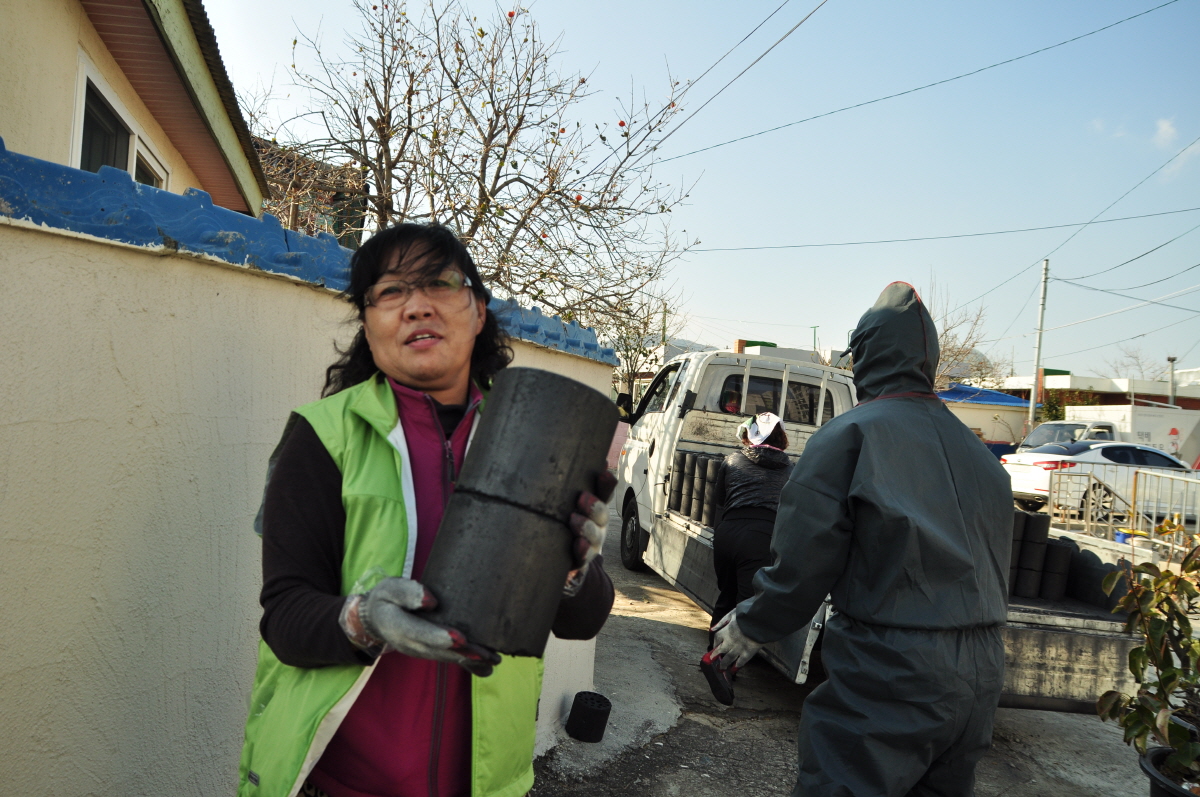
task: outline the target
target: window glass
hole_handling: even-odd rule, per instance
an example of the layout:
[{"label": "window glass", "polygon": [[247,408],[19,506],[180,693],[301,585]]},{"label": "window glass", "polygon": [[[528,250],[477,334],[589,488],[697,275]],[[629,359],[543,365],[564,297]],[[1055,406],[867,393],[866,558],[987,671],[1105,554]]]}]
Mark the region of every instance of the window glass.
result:
[{"label": "window glass", "polygon": [[1124,446],[1106,446],[1101,449],[1101,456],[1117,464],[1142,464],[1134,461],[1134,453],[1136,449]]},{"label": "window glass", "polygon": [[123,170],[128,169],[130,135],[126,127],[90,83],[86,88],[80,169],[97,173],[101,166],[106,165]]},{"label": "window glass", "polygon": [[[820,390],[819,386],[802,383],[789,382],[788,386],[784,420],[809,425],[817,425],[816,418],[818,410]],[[826,389],[824,407],[822,413],[822,425],[832,419],[834,412],[832,393]]]},{"label": "window glass", "polygon": [[1162,468],[1181,469],[1180,465],[1166,456],[1155,452],[1142,449],[1133,449],[1137,463],[1147,467]]},{"label": "window glass", "polygon": [[[784,411],[781,416],[785,422],[797,423],[816,426],[820,389],[817,385],[789,381]],[[780,414],[779,399],[783,380],[751,375],[745,409],[746,415],[755,415],[762,412]],[[743,374],[732,374],[727,377],[722,386],[719,407],[721,412],[739,415],[742,393]],[[826,422],[834,416],[832,393],[826,389],[822,423]]]},{"label": "window glass", "polygon": [[660,412],[664,409],[669,390],[672,386],[671,377],[679,368],[680,364],[672,364],[664,368],[657,376],[643,397],[638,415],[650,412]]},{"label": "window glass", "polygon": [[1114,440],[1113,434],[1111,428],[1107,427],[1094,427],[1089,434],[1087,439],[1094,440],[1105,440],[1109,441]]},{"label": "window glass", "polygon": [[672,383],[666,400],[663,406],[668,406],[672,404],[676,397],[680,386],[683,382],[687,367],[687,362],[685,359],[679,367],[678,371],[672,378]]},{"label": "window glass", "polygon": [[136,164],[134,178],[137,182],[157,188],[162,188],[162,179],[146,162],[140,155],[136,160]]},{"label": "window glass", "polygon": [[1032,447],[1036,447],[1052,443],[1064,443],[1075,442],[1086,427],[1084,424],[1059,424],[1043,424],[1034,429],[1021,445]]}]

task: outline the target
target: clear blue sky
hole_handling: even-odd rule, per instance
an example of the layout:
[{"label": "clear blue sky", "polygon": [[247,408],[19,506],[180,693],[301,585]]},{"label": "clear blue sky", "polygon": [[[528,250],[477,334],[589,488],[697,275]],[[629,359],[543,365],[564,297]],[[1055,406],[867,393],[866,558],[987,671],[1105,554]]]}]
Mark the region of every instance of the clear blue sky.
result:
[{"label": "clear blue sky", "polygon": [[[1200,0],[1183,0],[1072,44],[967,78],[664,164],[658,174],[674,183],[700,181],[674,223],[701,240],[700,248],[809,244],[962,234],[1088,221],[1200,135]],[[1091,0],[897,3],[880,0],[830,0],[814,16],[672,137],[661,154],[670,157],[753,132],[957,75],[1072,38],[1158,5],[1154,0]],[[888,281],[905,280],[958,306],[1049,254],[1074,232],[1073,228],[952,240],[766,251],[695,252],[676,265],[671,275],[691,319],[685,336],[724,347],[739,337],[808,346],[816,324],[822,346],[838,346]],[[601,96],[586,109],[600,115],[631,91],[661,97],[668,72],[694,79],[783,1],[745,0],[739,3],[610,0],[604,4],[543,0],[526,7],[547,33],[562,33],[562,70],[586,72]],[[239,90],[274,78],[277,92],[287,94],[294,31],[322,31],[331,46],[353,21],[343,0],[206,0],[226,65]],[[1117,346],[1072,353],[1183,321],[1129,343],[1157,360],[1179,355],[1178,367],[1200,367],[1200,290],[1162,301],[1195,311],[1150,306],[1045,333],[1045,365],[1084,373],[1103,373]],[[1200,211],[1089,226],[1051,256],[1051,276],[1075,277],[1115,266],[1200,224]],[[981,299],[996,354],[1014,355],[1018,374],[1031,371],[1039,265]],[[1121,292],[1151,300],[1200,284],[1200,268],[1170,277],[1200,262],[1200,229],[1135,262],[1084,283],[1114,290],[1168,278],[1156,284]],[[1200,207],[1200,143],[1108,210],[1103,219]],[[695,109],[820,2],[793,0],[690,92],[684,110]],[[1056,327],[1136,304],[1133,300],[1051,282],[1045,326]]]}]

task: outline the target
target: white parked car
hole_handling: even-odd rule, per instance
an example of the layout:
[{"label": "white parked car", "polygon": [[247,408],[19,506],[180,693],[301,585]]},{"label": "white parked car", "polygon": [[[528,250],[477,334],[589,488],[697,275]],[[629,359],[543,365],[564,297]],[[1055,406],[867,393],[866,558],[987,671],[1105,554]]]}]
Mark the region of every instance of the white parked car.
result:
[{"label": "white parked car", "polygon": [[[1024,509],[1035,512],[1049,501],[1051,472],[1078,474],[1092,473],[1102,484],[1089,483],[1087,479],[1071,479],[1065,493],[1060,493],[1059,503],[1073,509],[1081,507],[1086,497],[1085,490],[1094,490],[1093,500],[1113,509],[1115,492],[1127,504],[1132,499],[1133,473],[1142,470],[1192,477],[1193,473],[1185,463],[1152,447],[1118,442],[1083,440],[1085,441],[1052,443],[1002,457],[1000,461],[1010,476],[1015,502]],[[1153,500],[1149,495],[1138,499],[1139,506],[1146,508],[1142,498]],[[1160,511],[1168,511],[1165,502]]]}]

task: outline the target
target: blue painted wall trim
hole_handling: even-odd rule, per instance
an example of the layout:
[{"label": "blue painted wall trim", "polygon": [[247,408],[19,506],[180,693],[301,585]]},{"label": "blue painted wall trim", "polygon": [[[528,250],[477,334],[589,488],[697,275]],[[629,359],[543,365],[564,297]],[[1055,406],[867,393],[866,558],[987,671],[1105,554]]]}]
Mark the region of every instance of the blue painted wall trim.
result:
[{"label": "blue painted wall trim", "polygon": [[[339,291],[347,286],[351,253],[326,232],[313,237],[283,229],[276,218],[265,213],[261,220],[213,205],[207,193],[189,188],[182,196],[134,182],[129,173],[104,166],[95,174],[7,151],[0,138],[0,215],[134,245],[172,249],[211,256],[232,264],[284,275]],[[525,309],[514,301],[493,300],[490,305],[509,336],[616,366],[618,361],[612,348],[600,348],[594,331],[541,314],[539,308]]]}]

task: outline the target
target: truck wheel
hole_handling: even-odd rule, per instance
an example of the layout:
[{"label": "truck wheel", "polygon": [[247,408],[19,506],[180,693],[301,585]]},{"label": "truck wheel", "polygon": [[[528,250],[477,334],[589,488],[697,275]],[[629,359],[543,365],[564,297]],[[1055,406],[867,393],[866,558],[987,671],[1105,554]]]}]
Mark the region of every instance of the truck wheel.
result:
[{"label": "truck wheel", "polygon": [[620,554],[622,565],[627,569],[633,571],[645,571],[647,567],[644,562],[644,553],[647,541],[638,521],[636,500],[628,500],[624,508],[621,531]]},{"label": "truck wheel", "polygon": [[1045,504],[1045,502],[1023,499],[1013,499],[1017,507],[1027,512],[1038,512]]}]

